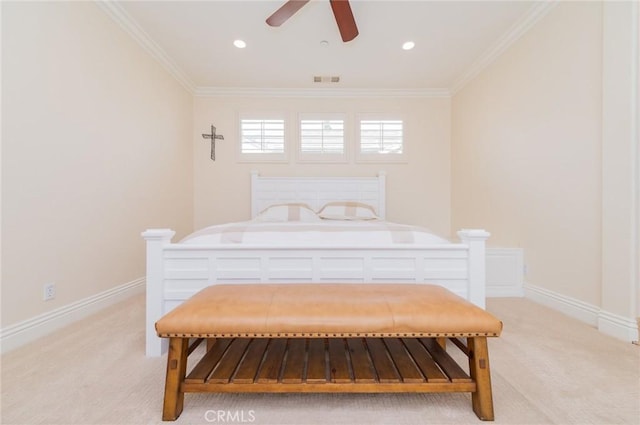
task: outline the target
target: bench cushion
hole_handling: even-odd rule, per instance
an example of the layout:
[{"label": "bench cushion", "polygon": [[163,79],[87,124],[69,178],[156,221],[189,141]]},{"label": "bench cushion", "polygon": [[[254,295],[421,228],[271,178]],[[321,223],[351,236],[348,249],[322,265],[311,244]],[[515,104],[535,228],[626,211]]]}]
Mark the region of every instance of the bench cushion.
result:
[{"label": "bench cushion", "polygon": [[213,285],[202,290],[160,319],[155,325],[159,337],[346,337],[365,336],[372,337],[405,337],[476,336],[499,336],[503,324],[489,313],[440,286],[421,284],[237,284],[233,285]]}]

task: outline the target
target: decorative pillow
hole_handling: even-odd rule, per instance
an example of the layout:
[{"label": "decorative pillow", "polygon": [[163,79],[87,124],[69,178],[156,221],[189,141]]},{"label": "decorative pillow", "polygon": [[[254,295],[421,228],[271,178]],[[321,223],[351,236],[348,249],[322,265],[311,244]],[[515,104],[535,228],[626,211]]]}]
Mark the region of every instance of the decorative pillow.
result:
[{"label": "decorative pillow", "polygon": [[308,205],[301,203],[284,203],[270,206],[258,214],[255,219],[256,221],[265,222],[280,222],[299,221],[303,222],[318,221],[321,219],[316,214]]},{"label": "decorative pillow", "polygon": [[369,205],[360,202],[348,201],[345,202],[341,201],[331,202],[324,205],[318,213],[318,216],[323,219],[344,220],[367,220],[378,219],[376,214],[374,208]]}]

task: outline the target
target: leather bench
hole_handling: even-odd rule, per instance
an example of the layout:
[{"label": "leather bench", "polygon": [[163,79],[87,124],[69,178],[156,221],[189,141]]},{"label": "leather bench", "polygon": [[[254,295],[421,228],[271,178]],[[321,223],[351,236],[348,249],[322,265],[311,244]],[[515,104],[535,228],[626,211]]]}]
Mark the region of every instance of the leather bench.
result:
[{"label": "leather bench", "polygon": [[[238,285],[213,285],[201,291],[156,322],[157,335],[169,339],[163,414],[163,420],[175,420],[182,413],[185,392],[471,392],[473,410],[481,420],[494,420],[487,338],[500,336],[503,324],[491,314],[439,286],[420,284],[242,284]],[[446,351],[447,338],[468,357],[468,370],[458,364]],[[207,340],[207,350],[187,374],[187,358],[203,340]]]}]

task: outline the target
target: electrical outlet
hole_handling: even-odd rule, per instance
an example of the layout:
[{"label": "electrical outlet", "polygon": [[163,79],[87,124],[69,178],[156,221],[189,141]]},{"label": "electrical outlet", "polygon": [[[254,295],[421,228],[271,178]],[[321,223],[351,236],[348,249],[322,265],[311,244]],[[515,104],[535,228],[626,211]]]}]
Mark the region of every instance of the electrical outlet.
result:
[{"label": "electrical outlet", "polygon": [[54,299],[55,297],[56,292],[55,283],[48,283],[44,285],[43,298],[43,300],[46,301]]}]

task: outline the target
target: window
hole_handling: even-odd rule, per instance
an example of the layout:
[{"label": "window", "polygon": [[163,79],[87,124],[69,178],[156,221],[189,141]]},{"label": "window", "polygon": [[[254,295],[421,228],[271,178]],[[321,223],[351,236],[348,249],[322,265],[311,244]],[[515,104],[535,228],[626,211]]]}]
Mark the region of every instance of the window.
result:
[{"label": "window", "polygon": [[301,114],[299,122],[300,139],[299,148],[299,159],[305,161],[340,161],[346,159],[345,138],[345,121],[343,115]]},{"label": "window", "polygon": [[403,145],[402,121],[398,120],[362,120],[360,123],[360,152],[365,154],[372,153],[386,154],[387,153],[402,153]]},{"label": "window", "polygon": [[240,118],[240,154],[241,160],[254,161],[282,161],[286,160],[285,130],[285,122],[283,118],[271,117],[267,118],[263,117],[244,116]]},{"label": "window", "polygon": [[301,128],[301,153],[326,154],[342,154],[344,151],[344,122],[341,120],[301,120],[300,124]]},{"label": "window", "polygon": [[378,161],[387,162],[402,161],[406,160],[404,142],[404,125],[403,120],[394,118],[377,118],[362,116],[358,118],[359,138],[359,142],[357,155],[358,161]]}]

